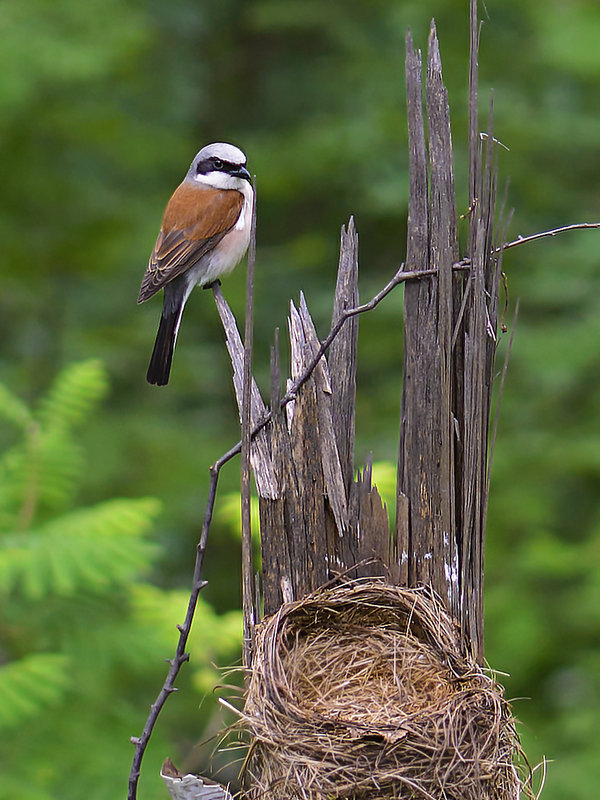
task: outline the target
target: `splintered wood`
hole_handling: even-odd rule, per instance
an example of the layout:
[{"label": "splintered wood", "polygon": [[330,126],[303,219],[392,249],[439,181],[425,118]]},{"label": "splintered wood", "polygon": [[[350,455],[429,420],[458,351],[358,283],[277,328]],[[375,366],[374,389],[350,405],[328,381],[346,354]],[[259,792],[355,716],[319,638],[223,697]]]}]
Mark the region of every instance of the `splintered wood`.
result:
[{"label": "splintered wood", "polygon": [[[356,317],[347,321],[334,341],[328,363],[324,355],[309,377],[296,392],[285,413],[279,407],[279,358],[276,346],[272,355],[272,409],[271,450],[275,473],[279,482],[279,496],[273,500],[259,493],[262,557],[262,596],[265,614],[274,612],[284,602],[300,599],[337,576],[389,575],[393,568],[388,518],[376,488],[371,486],[369,466],[354,480],[354,414],[358,321]],[[290,304],[289,329],[292,384],[301,377],[318,354],[320,343],[304,297],[300,295],[299,307]],[[339,269],[332,324],[336,323],[343,313],[358,304],[358,239],[352,219],[347,228],[342,230]]]},{"label": "splintered wood", "polygon": [[[450,115],[435,25],[431,27],[425,76],[425,108],[423,104],[423,60],[407,34],[406,71],[410,186],[404,300],[404,357],[395,524],[390,528],[387,511],[371,478],[370,458],[355,477],[354,458],[356,371],[358,316],[346,313],[358,307],[358,239],[353,220],[342,230],[332,326],[344,322],[325,353],[302,293],[298,304],[289,304],[290,378],[282,401],[278,336],[272,349],[270,413],[253,385],[252,424],[262,426],[253,439],[251,458],[259,496],[261,547],[261,597],[252,598],[255,607],[270,615],[286,602],[295,601],[340,578],[383,577],[392,584],[413,587],[427,584],[439,594],[462,630],[463,643],[480,664],[483,658],[483,550],[488,488],[488,436],[498,313],[501,239],[493,241],[497,169],[490,111],[487,135],[479,136],[477,117],[477,26],[472,23],[469,118],[469,187],[467,255],[459,261]],[[240,397],[243,348],[220,292],[215,292],[234,366],[235,387]]]}]

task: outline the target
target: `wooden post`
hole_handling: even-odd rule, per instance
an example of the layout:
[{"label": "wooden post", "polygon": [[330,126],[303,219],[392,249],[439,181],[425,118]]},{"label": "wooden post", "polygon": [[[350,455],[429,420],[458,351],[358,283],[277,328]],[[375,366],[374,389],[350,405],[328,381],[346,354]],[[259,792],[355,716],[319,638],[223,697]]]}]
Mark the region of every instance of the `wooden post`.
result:
[{"label": "wooden post", "polygon": [[[370,457],[354,477],[356,361],[359,310],[372,310],[376,301],[358,306],[358,239],[352,218],[342,233],[331,333],[321,344],[302,292],[298,304],[291,303],[288,321],[291,376],[282,399],[278,334],[271,355],[271,417],[246,451],[253,466],[259,496],[263,617],[255,631],[242,720],[253,738],[242,775],[250,798],[335,797],[398,797],[407,790],[415,796],[498,797],[515,797],[523,785],[513,762],[521,752],[504,692],[476,663],[483,663],[483,549],[488,486],[487,445],[497,321],[500,250],[493,241],[496,168],[490,111],[487,136],[477,135],[477,19],[473,0],[471,20],[468,253],[459,261],[450,115],[435,25],[430,30],[423,110],[421,55],[406,36],[406,70],[410,187],[406,266],[389,285],[404,283],[404,366],[394,532],[373,480]],[[254,424],[260,420],[260,402],[245,410]],[[245,600],[245,608],[259,608],[254,596]]]},{"label": "wooden post", "polygon": [[398,472],[396,547],[406,585],[429,584],[437,591],[460,624],[465,644],[481,664],[483,660],[483,544],[488,486],[487,445],[496,336],[500,265],[492,241],[496,179],[491,119],[487,136],[482,140],[477,131],[477,63],[478,29],[474,1],[471,10],[470,127],[470,183],[468,269],[464,274],[453,268],[458,258],[449,109],[442,76],[438,41],[433,23],[430,36],[427,72],[427,126],[430,140],[426,146],[421,100],[421,58],[408,34],[406,64],[410,165],[410,187],[407,268],[416,270],[437,269],[437,275],[405,286],[405,325],[404,378]]},{"label": "wooden post", "polygon": [[[396,527],[398,540],[396,548],[405,567],[405,579],[408,586],[430,584],[447,602],[450,611],[457,617],[459,603],[454,480],[453,470],[455,435],[452,408],[452,341],[455,317],[455,282],[461,279],[453,276],[453,264],[458,261],[452,156],[448,102],[442,78],[440,56],[435,27],[432,23],[427,73],[427,108],[429,139],[429,170],[421,102],[421,55],[414,51],[411,36],[407,35],[406,56],[407,103],[409,136],[410,192],[409,207],[407,269],[435,269],[438,273],[405,286],[403,398],[398,477],[398,509],[408,504],[408,529],[398,520]],[[430,176],[430,193],[428,198],[428,172]]]},{"label": "wooden post", "polygon": [[[496,174],[491,115],[486,137],[477,135],[477,20],[473,1],[471,18],[469,227],[468,256],[459,263],[450,116],[435,25],[431,25],[426,70],[426,125],[423,111],[421,56],[408,33],[406,44],[406,73],[410,182],[406,271],[424,274],[406,283],[404,298],[404,366],[395,527],[391,536],[387,513],[371,480],[370,462],[354,478],[354,416],[358,315],[347,320],[330,347],[284,409],[281,405],[278,337],[272,352],[271,421],[255,439],[251,456],[259,494],[262,567],[262,603],[264,614],[274,613],[283,603],[297,600],[341,577],[381,576],[391,583],[411,587],[427,585],[434,589],[461,627],[464,647],[481,663],[483,659],[483,544],[488,485],[487,443],[497,322],[499,261],[493,238]],[[358,237],[352,220],[342,231],[332,325],[358,303]],[[291,355],[291,382],[297,381],[317,355],[321,344],[302,294],[298,306],[291,304],[288,323]],[[260,420],[261,401],[253,399],[252,421]]]}]

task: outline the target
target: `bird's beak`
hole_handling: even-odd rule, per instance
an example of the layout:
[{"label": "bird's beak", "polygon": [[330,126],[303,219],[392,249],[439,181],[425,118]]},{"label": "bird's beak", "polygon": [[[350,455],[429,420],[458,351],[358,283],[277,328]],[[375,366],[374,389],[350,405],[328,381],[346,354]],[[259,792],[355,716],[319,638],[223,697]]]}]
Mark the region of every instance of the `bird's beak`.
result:
[{"label": "bird's beak", "polygon": [[252,176],[248,170],[245,166],[241,166],[233,172],[229,173],[235,176],[247,180],[252,185]]}]

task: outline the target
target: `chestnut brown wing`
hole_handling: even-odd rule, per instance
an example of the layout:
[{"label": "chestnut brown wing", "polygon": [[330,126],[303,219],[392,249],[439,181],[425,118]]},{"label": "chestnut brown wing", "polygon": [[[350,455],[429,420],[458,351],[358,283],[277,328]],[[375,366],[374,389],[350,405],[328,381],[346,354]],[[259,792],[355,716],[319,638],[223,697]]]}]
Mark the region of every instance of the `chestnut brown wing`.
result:
[{"label": "chestnut brown wing", "polygon": [[243,195],[235,190],[221,190],[195,186],[184,182],[176,190],[167,205],[159,234],[143,278],[137,303],[145,302],[168,283],[198,262],[200,258],[213,249],[236,224],[243,206]]}]

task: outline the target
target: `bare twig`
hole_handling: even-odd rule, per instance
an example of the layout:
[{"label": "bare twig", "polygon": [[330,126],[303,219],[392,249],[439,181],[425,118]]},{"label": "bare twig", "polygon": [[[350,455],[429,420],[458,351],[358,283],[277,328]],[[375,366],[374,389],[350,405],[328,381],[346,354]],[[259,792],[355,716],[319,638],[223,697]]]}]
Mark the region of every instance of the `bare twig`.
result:
[{"label": "bare twig", "polygon": [[504,243],[501,247],[496,248],[496,253],[527,243],[544,238],[553,237],[564,232],[575,230],[590,229],[600,229],[600,222],[594,222],[592,223],[576,223],[523,237],[523,235],[512,241]]},{"label": "bare twig", "polygon": [[348,319],[362,313],[372,310],[398,285],[406,281],[436,274],[436,269],[416,271],[404,271],[404,264],[401,265],[394,276],[369,302],[343,311],[336,323],[335,323],[304,371],[292,384],[281,400],[282,407],[293,399],[298,391],[309,378],[319,362]]},{"label": "bare twig", "polygon": [[[496,439],[498,430],[500,410],[508,367],[513,345],[516,326],[519,310],[519,299],[517,299],[512,322],[511,332],[507,349],[500,376],[500,380],[494,420],[492,430],[490,437],[490,442],[487,469],[488,481],[491,474]],[[485,507],[484,510],[484,519],[487,514],[487,505],[490,492],[486,492],[484,498]]]},{"label": "bare twig", "polygon": [[[290,386],[280,400],[281,409],[294,399],[298,391],[310,377],[319,362],[341,330],[346,321],[352,317],[374,309],[397,286],[408,281],[417,280],[437,274],[437,269],[405,271],[402,263],[394,276],[371,300],[366,303],[344,311],[321,344],[318,350],[303,372]],[[534,234],[508,242],[493,251],[497,254],[512,247],[539,239],[554,236],[563,232],[578,229],[595,229],[600,228],[600,222],[596,223],[578,223]],[[215,467],[219,468],[241,452],[241,440],[215,462]],[[252,438],[269,423],[272,417],[272,412],[268,411],[263,419],[255,425],[252,431]],[[454,270],[468,270],[470,267],[469,258],[464,258],[452,265]]]},{"label": "bare twig", "polygon": [[199,594],[207,582],[202,579],[202,570],[208,535],[213,514],[219,470],[213,467],[210,471],[209,492],[200,539],[197,545],[196,559],[194,569],[193,582],[184,623],[177,626],[180,635],[174,659],[169,660],[169,669],[166,678],[157,698],[152,706],[143,731],[141,737],[132,737],[131,741],[136,746],[129,778],[128,800],[136,800],[141,764],[145,750],[158,717],[169,695],[177,690],[174,683],[182,664],[189,660],[189,655],[185,651]]},{"label": "bare twig", "polygon": [[[517,246],[545,238],[553,237],[562,233],[575,230],[596,229],[600,229],[600,222],[593,222],[591,223],[575,223],[546,231],[540,232],[526,236],[520,236],[516,239],[493,248],[493,252],[496,256],[505,250],[513,248]],[[469,258],[464,258],[452,266],[455,269],[463,269],[469,267]]]},{"label": "bare twig", "polygon": [[[280,407],[283,408],[295,398],[298,391],[310,377],[320,360],[331,345],[348,319],[362,313],[372,310],[397,286],[407,281],[431,276],[437,273],[436,269],[413,271],[404,271],[404,264],[402,264],[393,277],[370,301],[356,307],[344,310],[322,343],[312,359],[301,374],[289,387],[287,391],[281,398]],[[241,440],[222,456],[215,464],[219,469],[232,458],[241,452]],[[261,421],[256,424],[252,431],[252,439],[272,420],[272,413],[270,409]],[[460,270],[469,269],[467,262],[455,264],[453,268]]]},{"label": "bare twig", "polygon": [[250,467],[250,458],[252,431],[251,420],[252,372],[254,274],[256,251],[256,191],[255,193],[251,226],[251,232],[247,270],[243,386],[241,422],[241,516],[242,538],[242,594],[243,616],[243,645],[244,665],[249,668],[251,659],[251,645],[254,626],[252,537],[251,528]]}]

